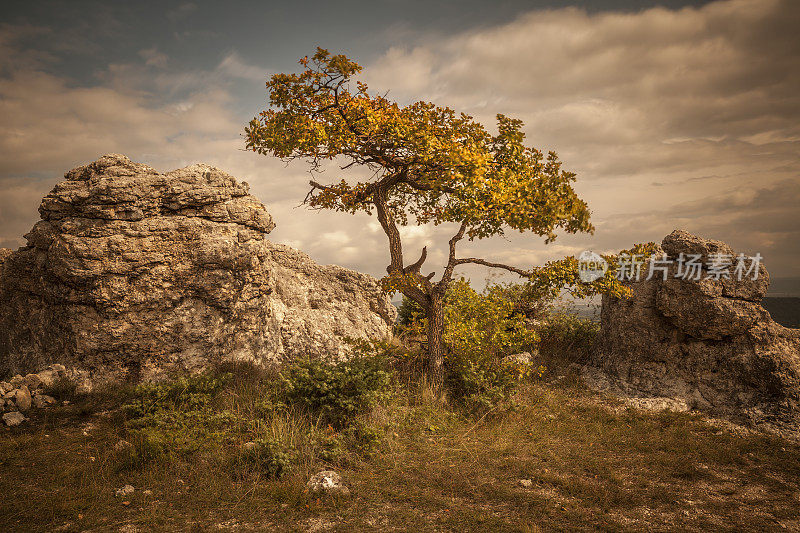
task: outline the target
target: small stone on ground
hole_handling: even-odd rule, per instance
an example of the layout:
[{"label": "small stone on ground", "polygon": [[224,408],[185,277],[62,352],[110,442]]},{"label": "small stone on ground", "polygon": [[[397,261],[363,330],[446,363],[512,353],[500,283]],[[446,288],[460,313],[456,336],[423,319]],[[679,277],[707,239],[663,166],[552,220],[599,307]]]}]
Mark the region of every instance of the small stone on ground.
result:
[{"label": "small stone on ground", "polygon": [[115,491],[115,495],[118,497],[125,497],[130,495],[134,493],[135,492],[135,488],[133,486],[129,485],[125,485],[124,487],[120,488]]},{"label": "small stone on ground", "polygon": [[10,412],[2,415],[3,420],[6,425],[11,427],[16,426],[20,424],[27,419],[25,417],[21,412]]},{"label": "small stone on ground", "polygon": [[337,472],[330,470],[326,470],[313,475],[307,483],[307,487],[313,492],[318,492],[323,491],[328,493],[332,493],[345,495],[349,495],[350,491],[347,487],[343,485],[341,477]]}]

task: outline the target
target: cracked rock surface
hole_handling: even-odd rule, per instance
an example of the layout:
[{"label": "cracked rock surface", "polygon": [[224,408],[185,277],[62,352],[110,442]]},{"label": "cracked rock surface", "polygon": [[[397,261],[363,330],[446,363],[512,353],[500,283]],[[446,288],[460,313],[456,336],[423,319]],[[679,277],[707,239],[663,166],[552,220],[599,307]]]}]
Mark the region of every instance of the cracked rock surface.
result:
[{"label": "cracked rock surface", "polygon": [[115,153],[70,171],[40,203],[41,219],[26,236],[28,245],[15,251],[0,250],[0,376],[31,371],[59,362],[91,381],[111,379],[154,379],[166,374],[200,369],[219,360],[245,360],[266,364],[303,355],[339,357],[347,353],[342,338],[382,337],[388,335],[396,313],[374,278],[341,267],[319,265],[302,252],[268,241],[265,236],[276,226],[263,204],[249,193],[248,185],[211,166],[198,164],[163,174]]},{"label": "cracked rock surface", "polygon": [[727,244],[677,230],[665,237],[658,253],[664,253],[675,262],[680,255],[700,255],[703,266],[701,280],[675,278],[677,264],[673,262],[666,280],[661,277],[629,283],[634,295],[628,300],[604,296],[602,300],[600,349],[596,355],[593,364],[620,381],[631,391],[684,400],[691,406],[723,414],[734,414],[755,422],[787,423],[796,427],[800,411],[800,330],[783,327],[774,321],[760,303],[769,285],[769,275],[762,263],[756,280],[751,275],[739,280],[731,273],[730,278],[707,279],[710,257],[716,254],[736,255]]}]

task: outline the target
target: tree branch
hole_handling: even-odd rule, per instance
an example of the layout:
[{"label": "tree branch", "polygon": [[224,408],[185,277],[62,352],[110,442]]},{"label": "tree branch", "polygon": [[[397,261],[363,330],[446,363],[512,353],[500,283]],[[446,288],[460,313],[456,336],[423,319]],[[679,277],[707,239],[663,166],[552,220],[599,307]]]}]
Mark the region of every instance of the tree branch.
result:
[{"label": "tree branch", "polygon": [[467,222],[463,220],[457,232],[449,241],[449,252],[448,261],[441,279],[437,284],[437,289],[444,293],[451,280],[453,271],[457,264],[457,260],[455,256],[457,243],[463,238],[467,227]]},{"label": "tree branch", "polygon": [[423,247],[421,255],[418,261],[404,268],[404,273],[419,273],[422,265],[425,261],[427,257],[427,247]]},{"label": "tree branch", "polygon": [[[309,180],[309,185],[311,186],[311,190],[309,191],[304,199],[303,203],[308,203],[309,197],[313,194],[315,190],[335,190],[334,187],[324,185],[317,182],[313,180]],[[372,188],[368,186],[368,188],[360,192],[356,197],[359,203],[365,203],[369,202],[369,197]]]},{"label": "tree branch", "polygon": [[[402,181],[410,187],[418,191],[432,191],[438,189],[428,185],[424,185],[412,179],[406,179]],[[443,185],[439,185],[438,190],[449,193],[454,193],[455,189],[451,187]]]},{"label": "tree branch", "polygon": [[331,187],[321,184],[313,180],[309,180],[309,184],[312,188],[312,192],[315,189],[325,190],[329,190],[332,188]]},{"label": "tree branch", "polygon": [[316,189],[323,190],[330,189],[330,187],[320,184],[310,179],[309,184],[311,188],[306,195],[303,201],[304,205],[309,203],[309,199],[312,195]]},{"label": "tree branch", "polygon": [[477,258],[464,258],[455,260],[455,265],[468,264],[476,264],[495,268],[504,269],[517,274],[523,277],[530,277],[535,273],[531,271],[527,271],[511,266],[499,263],[495,263]]}]

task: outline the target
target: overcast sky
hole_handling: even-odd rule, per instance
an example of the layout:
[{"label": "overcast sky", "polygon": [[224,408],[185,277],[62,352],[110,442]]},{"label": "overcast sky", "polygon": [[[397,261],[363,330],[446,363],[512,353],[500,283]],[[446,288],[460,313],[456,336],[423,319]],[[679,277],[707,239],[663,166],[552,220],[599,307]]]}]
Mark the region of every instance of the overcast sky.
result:
[{"label": "overcast sky", "polygon": [[[737,252],[761,253],[773,276],[800,276],[800,4],[797,0],[525,2],[458,1],[282,2],[19,2],[4,0],[0,14],[0,246],[17,247],[38,217],[38,202],[69,169],[115,151],[164,172],[196,162],[210,163],[251,184],[253,193],[267,205],[278,225],[271,238],[302,249],[322,263],[335,263],[381,276],[389,258],[385,238],[376,223],[365,216],[310,211],[298,206],[306,192],[307,168],[243,151],[243,126],[266,105],[265,81],[272,73],[298,70],[297,60],[319,46],[345,53],[365,66],[363,78],[374,89],[404,103],[425,99],[472,114],[493,131],[496,112],[523,119],[529,145],[556,152],[578,177],[576,189],[589,204],[597,230],[593,236],[561,236],[550,246],[534,236],[515,234],[503,239],[464,243],[463,252],[526,267],[586,249],[615,251],[638,242],[659,241],[675,227],[729,242]],[[437,265],[451,228],[405,230],[409,256],[427,244],[433,251],[428,268]],[[470,271],[471,277],[483,279],[485,271]]]}]

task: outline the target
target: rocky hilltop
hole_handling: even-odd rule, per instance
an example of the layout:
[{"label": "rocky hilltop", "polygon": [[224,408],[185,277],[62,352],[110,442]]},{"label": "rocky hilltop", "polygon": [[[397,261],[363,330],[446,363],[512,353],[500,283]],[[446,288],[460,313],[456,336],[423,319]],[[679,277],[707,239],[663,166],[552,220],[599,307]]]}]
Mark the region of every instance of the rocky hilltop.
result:
[{"label": "rocky hilltop", "polygon": [[165,374],[202,368],[219,360],[247,360],[262,364],[304,355],[325,356],[345,354],[344,337],[378,337],[388,335],[396,313],[372,277],[336,266],[320,266],[300,251],[268,241],[265,236],[276,226],[263,204],[249,193],[248,185],[215,168],[200,164],[163,174],[114,153],[72,170],[40,203],[41,219],[26,236],[28,245],[16,251],[0,250],[0,376],[37,371],[53,363],[63,364],[95,382],[99,379],[153,379]]},{"label": "rocky hilltop", "polygon": [[[753,422],[797,423],[800,410],[800,330],[785,328],[774,321],[760,303],[769,285],[769,275],[763,264],[741,279],[734,272],[735,268],[732,264],[728,276],[712,274],[715,258],[728,257],[735,263],[737,254],[725,243],[696,236],[683,231],[675,231],[663,239],[658,255],[666,254],[669,271],[666,278],[660,273],[652,279],[629,283],[633,293],[631,299],[603,298],[601,316],[601,347],[594,364],[621,382],[628,390],[684,400],[689,406],[723,414],[741,416]],[[693,276],[679,275],[679,257],[699,256],[700,270]]]}]

